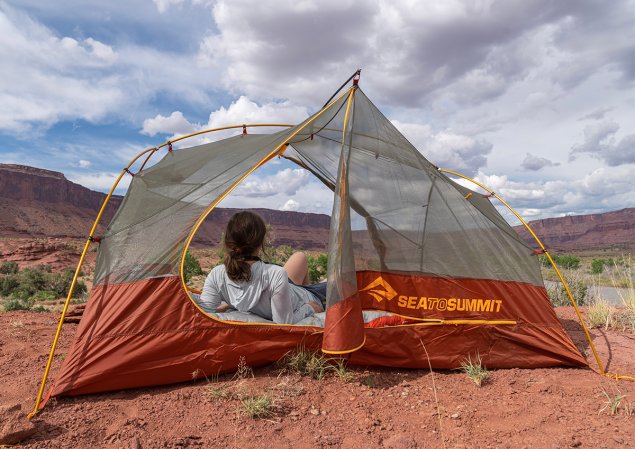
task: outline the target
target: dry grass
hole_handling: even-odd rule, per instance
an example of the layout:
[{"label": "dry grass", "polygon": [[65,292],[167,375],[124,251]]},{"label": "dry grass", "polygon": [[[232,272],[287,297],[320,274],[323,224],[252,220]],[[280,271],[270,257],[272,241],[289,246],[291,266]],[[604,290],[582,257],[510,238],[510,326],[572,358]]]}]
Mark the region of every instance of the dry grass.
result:
[{"label": "dry grass", "polygon": [[464,359],[461,365],[461,368],[468,376],[474,383],[477,387],[481,387],[489,377],[489,371],[482,365],[482,361],[478,352],[474,361],[473,361],[469,355],[467,359]]}]

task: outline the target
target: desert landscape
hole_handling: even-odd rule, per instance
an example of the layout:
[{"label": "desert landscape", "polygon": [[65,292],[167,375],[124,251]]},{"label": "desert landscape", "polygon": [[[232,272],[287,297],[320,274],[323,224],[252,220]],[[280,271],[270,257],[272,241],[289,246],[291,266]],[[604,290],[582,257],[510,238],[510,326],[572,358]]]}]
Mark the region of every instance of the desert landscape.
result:
[{"label": "desert landscape", "polygon": [[[589,364],[589,368],[495,369],[471,376],[464,370],[418,370],[373,368],[347,365],[346,360],[311,354],[308,366],[287,360],[265,367],[242,366],[238,372],[203,378],[194,372],[189,383],[52,400],[30,423],[24,416],[32,409],[64,299],[60,297],[38,297],[27,309],[0,312],[0,414],[5,432],[16,431],[12,444],[32,448],[66,447],[87,448],[99,447],[142,448],[193,447],[263,448],[417,448],[630,447],[635,439],[635,382],[601,376],[572,306],[556,306],[557,316]],[[22,204],[21,213],[3,214],[0,223],[0,261],[20,271],[47,269],[50,276],[74,268],[84,243],[81,237],[104,196],[69,182],[62,175],[25,167],[3,167],[2,181],[13,186],[0,195],[4,210]],[[633,208],[608,214],[543,220],[533,225],[549,246],[564,254],[578,252],[558,259],[564,265],[577,261],[576,267],[561,267],[567,277],[590,272],[602,261],[600,272],[583,280],[607,286],[619,274],[622,290],[632,294],[632,274],[617,267],[631,269],[627,255],[635,242]],[[594,310],[596,299],[587,286],[582,309],[606,372],[614,377],[635,375],[635,335],[627,302],[610,306],[610,316]],[[285,236],[271,245],[304,248],[316,255],[323,251],[328,233],[328,216],[262,211],[275,235]],[[50,385],[74,335],[91,282],[96,252],[89,251],[80,280],[87,290],[72,301],[79,312],[64,325],[49,379]],[[190,250],[205,272],[219,261],[219,249],[213,235],[223,227],[231,212],[219,210]],[[75,200],[64,213],[67,225],[56,227],[54,217],[72,196]],[[201,284],[205,274],[193,276],[193,283]],[[545,279],[555,276],[545,268]]]}]

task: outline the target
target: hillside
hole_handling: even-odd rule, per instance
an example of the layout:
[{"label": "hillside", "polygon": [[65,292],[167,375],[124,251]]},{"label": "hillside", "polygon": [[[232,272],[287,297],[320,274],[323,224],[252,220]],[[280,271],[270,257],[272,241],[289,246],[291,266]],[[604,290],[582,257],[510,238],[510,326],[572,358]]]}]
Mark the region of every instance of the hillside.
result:
[{"label": "hillside", "polygon": [[[627,208],[621,210],[598,214],[559,217],[537,220],[529,222],[530,226],[548,248],[560,251],[567,251],[574,252],[600,250],[609,250],[615,252],[627,252],[635,250],[635,208]],[[535,242],[523,226],[518,226],[514,229],[526,240],[535,246]]]},{"label": "hillside", "polygon": [[[66,179],[62,173],[20,165],[0,164],[0,208],[3,212],[0,216],[0,237],[13,237],[86,238],[106,195],[102,193],[93,191]],[[327,247],[330,218],[326,215],[295,212],[286,212],[264,209],[256,210],[273,229],[272,237],[275,245],[287,245],[308,250],[323,250]],[[214,245],[218,243],[221,233],[234,210],[218,208],[208,218],[197,234],[195,243]],[[122,196],[113,196],[106,209],[97,232],[99,234],[113,217],[122,200]]]},{"label": "hillside", "polygon": [[[92,191],[65,178],[62,173],[19,165],[0,164],[0,224],[0,237],[61,238],[85,238],[105,197],[103,193]],[[547,247],[560,251],[585,251],[608,250],[615,252],[626,252],[635,250],[635,207],[599,214],[549,218],[530,222],[531,226]],[[323,250],[327,247],[330,217],[326,215],[261,209],[257,209],[267,223],[271,224],[274,245],[286,245],[307,250]],[[217,245],[223,229],[234,210],[218,208],[210,215],[197,234],[194,244]],[[102,218],[102,226],[97,233],[103,232],[103,226],[109,223],[123,198],[114,195]],[[536,246],[528,232],[519,225],[515,230],[532,245]]]}]

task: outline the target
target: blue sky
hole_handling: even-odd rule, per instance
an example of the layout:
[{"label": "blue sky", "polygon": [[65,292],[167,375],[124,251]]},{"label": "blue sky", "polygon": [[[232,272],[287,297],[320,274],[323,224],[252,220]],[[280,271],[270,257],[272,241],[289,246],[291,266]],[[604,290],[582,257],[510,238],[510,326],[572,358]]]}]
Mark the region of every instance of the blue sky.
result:
[{"label": "blue sky", "polygon": [[[147,0],[101,2],[73,0],[49,2],[0,0],[0,105],[0,163],[20,163],[63,172],[71,180],[96,190],[107,190],[118,173],[136,153],[182,133],[231,124],[267,122],[298,122],[320,107],[336,88],[358,67],[363,68],[361,85],[365,92],[427,158],[441,167],[464,172],[493,188],[528,218],[599,212],[635,206],[635,2],[583,0],[434,1],[392,0],[363,1]],[[258,207],[330,213],[331,194],[303,171],[285,163],[275,163],[258,172],[222,205],[238,207]]]}]

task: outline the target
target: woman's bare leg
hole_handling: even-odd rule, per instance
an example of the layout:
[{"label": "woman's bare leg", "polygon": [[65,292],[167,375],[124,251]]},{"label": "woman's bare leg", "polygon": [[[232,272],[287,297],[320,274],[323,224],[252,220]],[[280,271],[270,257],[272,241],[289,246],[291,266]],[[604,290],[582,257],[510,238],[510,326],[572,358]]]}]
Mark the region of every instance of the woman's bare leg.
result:
[{"label": "woman's bare leg", "polygon": [[301,252],[294,252],[290,257],[284,265],[283,268],[287,271],[289,279],[295,283],[299,285],[308,285],[308,265],[307,258],[305,254]]}]

